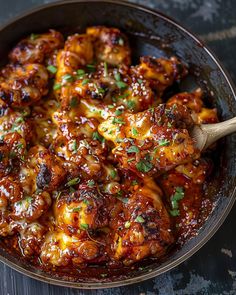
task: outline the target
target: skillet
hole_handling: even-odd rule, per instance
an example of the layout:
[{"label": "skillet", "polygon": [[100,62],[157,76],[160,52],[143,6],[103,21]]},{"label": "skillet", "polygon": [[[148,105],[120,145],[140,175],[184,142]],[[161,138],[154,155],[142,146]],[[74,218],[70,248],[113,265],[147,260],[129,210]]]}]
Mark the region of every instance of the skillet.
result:
[{"label": "skillet", "polygon": [[[129,36],[135,63],[138,57],[144,55],[164,56],[168,57],[175,55],[190,66],[190,76],[180,84],[180,90],[191,90],[199,86],[203,88],[210,105],[215,106],[218,110],[221,120],[226,120],[236,115],[236,101],[232,83],[213,54],[194,36],[175,22],[162,14],[140,6],[119,1],[98,1],[92,0],[88,1],[74,1],[69,0],[46,5],[34,10],[15,19],[0,29],[0,54],[1,58],[0,65],[6,63],[7,54],[12,46],[25,36],[33,32],[38,33],[54,28],[66,34],[83,31],[89,25],[102,25],[118,27]],[[120,286],[142,281],[151,278],[167,271],[186,260],[208,241],[220,226],[228,214],[234,202],[236,180],[235,176],[236,170],[235,164],[236,158],[235,150],[236,136],[232,135],[223,140],[217,152],[215,169],[213,177],[207,189],[208,196],[214,199],[215,208],[197,235],[186,243],[181,249],[176,249],[161,263],[149,260],[145,267],[134,269],[127,269],[125,274],[112,272],[110,278],[101,278],[97,279],[95,275],[91,275],[79,280],[75,276],[62,273],[46,273],[22,260],[7,249],[6,245],[0,241],[1,246],[0,253],[0,260],[18,271],[39,280],[58,285],[78,288],[93,289]]]}]

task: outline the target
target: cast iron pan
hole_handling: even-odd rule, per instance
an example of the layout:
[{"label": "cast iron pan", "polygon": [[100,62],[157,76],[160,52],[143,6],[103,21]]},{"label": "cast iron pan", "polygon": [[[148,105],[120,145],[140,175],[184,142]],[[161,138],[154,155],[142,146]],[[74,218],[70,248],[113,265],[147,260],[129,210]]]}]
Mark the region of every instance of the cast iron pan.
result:
[{"label": "cast iron pan", "polygon": [[[54,28],[68,34],[82,31],[89,25],[102,25],[118,27],[129,35],[134,56],[134,63],[140,55],[167,56],[176,55],[190,66],[191,74],[180,86],[180,90],[190,90],[199,86],[203,88],[210,104],[217,107],[222,121],[236,116],[236,102],[232,83],[219,63],[210,51],[193,35],[174,21],[162,14],[140,6],[118,1],[96,1],[92,0],[78,1],[69,0],[43,6],[11,21],[0,30],[0,66],[7,62],[7,54],[12,46],[22,38],[31,33],[39,33]],[[36,279],[58,285],[78,288],[91,289],[120,286],[142,281],[164,273],[184,261],[192,255],[210,239],[222,223],[228,214],[234,202],[236,176],[236,135],[230,135],[221,143],[221,148],[218,152],[213,178],[207,189],[207,194],[215,200],[215,208],[197,235],[186,243],[182,248],[171,253],[163,263],[158,263],[154,260],[149,260],[146,267],[142,270],[138,269],[131,269],[123,270],[119,273],[111,273],[110,278],[99,278],[91,271],[89,276],[79,279],[72,275],[60,273],[47,273],[27,263],[12,253],[9,253],[7,247],[1,241],[0,260],[20,272]]]}]

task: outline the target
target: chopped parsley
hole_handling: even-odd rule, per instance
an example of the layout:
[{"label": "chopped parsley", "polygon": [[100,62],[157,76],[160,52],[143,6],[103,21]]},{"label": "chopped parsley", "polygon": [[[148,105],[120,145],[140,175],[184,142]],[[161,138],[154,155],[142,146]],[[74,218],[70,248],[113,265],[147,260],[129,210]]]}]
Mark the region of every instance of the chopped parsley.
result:
[{"label": "chopped parsley", "polygon": [[94,132],[93,132],[92,136],[93,140],[97,140],[101,142],[102,143],[106,142],[105,141],[105,139],[96,131]]},{"label": "chopped parsley", "polygon": [[89,180],[87,184],[88,184],[89,187],[94,187],[95,183],[95,181],[93,180]]},{"label": "chopped parsley", "polygon": [[122,118],[118,118],[114,117],[112,121],[112,124],[123,124],[124,126],[125,123]]},{"label": "chopped parsley", "polygon": [[53,66],[54,65],[49,65],[47,68],[47,70],[53,74],[55,74],[57,71],[57,67]]},{"label": "chopped parsley", "polygon": [[173,125],[169,122],[168,121],[167,125],[170,129],[172,126]]},{"label": "chopped parsley", "polygon": [[81,211],[82,208],[79,206],[80,207],[73,208],[72,212],[77,212]]},{"label": "chopped parsley", "polygon": [[146,222],[145,221],[141,215],[140,215],[136,217],[135,222],[142,223]]},{"label": "chopped parsley", "polygon": [[30,38],[33,42],[35,40],[40,36],[37,34],[32,33],[30,36]]},{"label": "chopped parsley", "polygon": [[54,84],[53,88],[54,90],[58,90],[61,89],[62,85],[59,83],[55,83],[57,84]]},{"label": "chopped parsley", "polygon": [[104,77],[107,77],[108,75],[108,66],[106,62],[104,62]]},{"label": "chopped parsley", "polygon": [[161,141],[160,139],[158,143],[159,145],[160,146],[168,146],[170,143],[170,141],[166,139],[161,139]]},{"label": "chopped parsley", "polygon": [[66,185],[68,186],[72,186],[78,184],[80,182],[80,178],[78,177],[73,179],[69,181],[68,181]]},{"label": "chopped parsley", "polygon": [[143,82],[143,80],[141,79],[139,79],[137,80],[139,84],[142,84]]},{"label": "chopped parsley", "polygon": [[143,173],[146,173],[150,171],[153,167],[152,163],[148,162],[150,161],[144,160],[140,160],[136,165],[137,170]]},{"label": "chopped parsley", "polygon": [[119,72],[118,72],[114,74],[114,77],[116,81],[121,81],[121,77]]},{"label": "chopped parsley", "polygon": [[170,215],[174,217],[179,216],[179,210],[178,209],[174,209],[169,211]]},{"label": "chopped parsley", "polygon": [[132,133],[134,136],[138,136],[139,133],[138,132],[136,128],[132,127]]},{"label": "chopped parsley", "polygon": [[184,191],[182,187],[176,187],[174,195],[172,195],[170,199],[171,201],[172,210],[173,209],[178,209],[179,205],[178,206],[178,201],[179,201],[184,198]]},{"label": "chopped parsley", "polygon": [[133,145],[128,148],[127,153],[138,153],[139,152],[139,148],[137,146]]},{"label": "chopped parsley", "polygon": [[65,74],[62,78],[63,81],[68,82],[73,82],[74,80],[73,76],[69,74]]},{"label": "chopped parsley", "polygon": [[85,74],[85,71],[82,69],[78,69],[77,72],[78,78],[82,78]]},{"label": "chopped parsley", "polygon": [[77,148],[77,144],[76,140],[74,140],[71,145],[72,151],[75,153],[76,152],[78,147]]},{"label": "chopped parsley", "polygon": [[16,148],[19,149],[23,149],[24,145],[21,143],[20,143],[16,145]]},{"label": "chopped parsley", "polygon": [[128,100],[127,103],[127,107],[130,109],[134,109],[136,107],[136,103],[134,101],[130,100]]},{"label": "chopped parsley", "polygon": [[122,114],[123,112],[123,110],[119,110],[119,109],[115,111],[115,115],[118,116]]},{"label": "chopped parsley", "polygon": [[88,230],[89,226],[89,225],[85,223],[81,223],[80,225],[80,229],[84,230]]},{"label": "chopped parsley", "polygon": [[83,202],[84,204],[89,205],[89,201],[86,199],[84,199]]},{"label": "chopped parsley", "polygon": [[116,84],[119,89],[126,89],[128,86],[125,82],[121,81],[117,81]]},{"label": "chopped parsley", "polygon": [[24,118],[22,117],[18,117],[15,121],[15,123],[20,123],[24,122]]},{"label": "chopped parsley", "polygon": [[129,95],[129,93],[125,93],[122,95],[118,96],[118,99],[122,99],[128,97]]},{"label": "chopped parsley", "polygon": [[88,84],[89,83],[89,79],[84,79],[82,82],[82,86],[84,86]]},{"label": "chopped parsley", "polygon": [[110,174],[113,179],[117,176],[117,174],[116,170],[111,170]]}]

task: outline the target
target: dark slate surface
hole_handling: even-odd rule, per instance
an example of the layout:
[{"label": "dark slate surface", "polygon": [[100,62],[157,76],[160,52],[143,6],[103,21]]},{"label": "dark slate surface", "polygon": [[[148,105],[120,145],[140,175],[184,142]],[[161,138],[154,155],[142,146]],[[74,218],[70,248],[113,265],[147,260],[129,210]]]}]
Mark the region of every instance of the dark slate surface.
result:
[{"label": "dark slate surface", "polygon": [[[12,270],[0,262],[0,295],[77,295],[87,294],[98,295],[131,295],[135,294],[144,295],[152,295],[156,294],[163,295],[190,295],[194,294],[201,295],[205,294],[218,295],[232,295],[236,294],[236,237],[234,228],[236,212],[236,205],[234,207],[226,221],[214,237],[196,254],[182,265],[169,272],[154,279],[138,284],[126,287],[112,289],[92,291],[81,291],[72,289],[57,287],[42,283],[26,277]],[[197,34],[208,43],[225,66],[236,84],[235,51],[236,53],[236,1],[231,0],[139,0],[132,0],[132,2],[144,4],[152,8],[158,9],[177,20]],[[43,3],[48,3],[54,0],[0,0],[0,21],[3,22],[25,10]]]}]

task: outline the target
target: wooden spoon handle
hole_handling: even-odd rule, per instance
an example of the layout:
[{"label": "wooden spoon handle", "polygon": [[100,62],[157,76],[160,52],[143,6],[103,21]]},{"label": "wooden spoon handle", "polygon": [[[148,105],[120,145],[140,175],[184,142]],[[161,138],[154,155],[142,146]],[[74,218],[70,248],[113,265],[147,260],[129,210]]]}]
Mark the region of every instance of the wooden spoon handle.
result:
[{"label": "wooden spoon handle", "polygon": [[206,132],[207,133],[207,137],[205,147],[203,148],[206,148],[215,142],[219,139],[225,136],[234,132],[236,132],[236,117],[233,118],[226,121],[214,124],[205,124],[201,125],[201,128],[204,133]]}]

